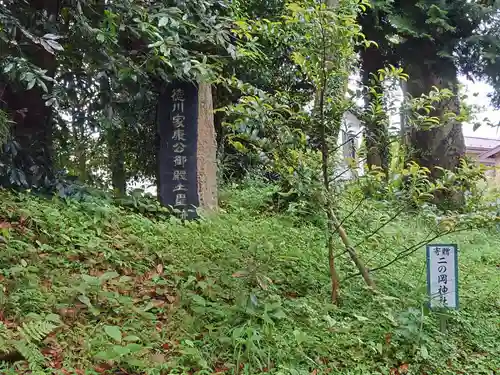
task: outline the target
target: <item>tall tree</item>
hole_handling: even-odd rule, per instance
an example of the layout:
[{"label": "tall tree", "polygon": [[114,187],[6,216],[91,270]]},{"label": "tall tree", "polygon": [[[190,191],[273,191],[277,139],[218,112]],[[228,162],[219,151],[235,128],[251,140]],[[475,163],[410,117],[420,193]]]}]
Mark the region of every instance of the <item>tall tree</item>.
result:
[{"label": "tall tree", "polygon": [[[437,3],[433,1],[420,0],[418,1],[382,1],[372,2],[374,11],[365,15],[364,29],[370,31],[376,26],[382,31],[376,41],[387,51],[386,55],[390,57],[395,56],[410,76],[410,80],[406,86],[407,93],[415,97],[430,92],[433,87],[450,89],[453,93],[458,94],[458,80],[457,76],[459,72],[473,72],[472,66],[478,66],[465,56],[473,44],[477,47],[480,42],[479,26],[490,20],[497,10],[494,4],[472,2],[465,0],[441,1]],[[461,123],[454,117],[443,120],[441,126],[430,129],[410,128],[409,141],[410,158],[422,165],[430,168],[434,176],[439,175],[439,168],[454,169],[459,165],[460,158],[464,156],[465,148]],[[440,116],[447,112],[458,114],[460,110],[460,104],[456,95],[453,100],[443,101],[435,109],[435,115]],[[386,44],[387,39],[392,41],[391,45]]]},{"label": "tall tree", "polygon": [[439,56],[433,44],[424,40],[419,43],[415,42],[413,52],[414,54],[418,52],[421,57],[420,61],[413,57],[405,56],[407,60],[405,66],[410,78],[406,86],[407,93],[414,97],[429,93],[433,87],[450,90],[454,96],[441,102],[431,114],[442,119],[440,125],[429,129],[412,128],[409,130],[410,158],[425,167],[429,168],[432,174],[436,176],[441,172],[436,166],[450,170],[454,170],[460,165],[460,159],[465,156],[465,144],[461,122],[453,116],[447,120],[446,113],[460,114],[460,105],[458,87],[457,69],[451,59]]},{"label": "tall tree", "polygon": [[[53,166],[53,134],[57,153],[57,167],[79,172],[83,181],[93,180],[88,155],[96,151],[96,146],[102,154],[101,144],[110,143],[105,149],[116,149],[121,140],[128,145],[112,155],[98,158],[102,168],[123,165],[122,160],[131,157],[130,164],[137,170],[114,173],[121,176],[114,184],[123,187],[123,176],[140,175],[154,178],[154,153],[147,148],[137,155],[121,151],[136,150],[135,144],[147,145],[154,136],[154,116],[150,116],[160,86],[174,78],[196,80],[202,76],[213,80],[237,51],[230,37],[231,19],[227,17],[232,9],[223,1],[189,0],[175,4],[171,1],[139,2],[130,0],[74,2],[69,0],[5,0],[0,3],[0,108],[12,123],[13,138],[2,155],[0,167],[1,184],[22,185],[37,185],[46,179],[34,178],[36,168],[50,172]],[[120,133],[119,141],[113,137],[94,137],[88,143],[88,134],[104,135],[109,118],[109,108],[120,121],[113,122],[121,127],[114,134]],[[98,78],[104,75],[109,77],[110,92],[114,93],[105,106],[100,103]],[[85,145],[92,146],[94,150],[83,150]],[[133,128],[136,133],[134,138],[128,128]],[[138,143],[137,135],[145,135]],[[24,153],[19,152],[19,146],[24,149]]]},{"label": "tall tree", "polygon": [[[43,176],[46,172],[51,170],[53,157],[52,152],[52,135],[53,123],[51,107],[46,105],[45,95],[50,94],[52,87],[52,81],[57,69],[55,51],[63,49],[56,40],[59,26],[58,19],[60,8],[60,2],[49,0],[35,0],[30,2],[6,0],[0,7],[0,18],[3,34],[0,40],[0,58],[5,62],[3,74],[0,78],[0,102],[3,109],[9,114],[13,124],[14,142],[9,149],[22,148],[21,152],[26,165],[40,167],[44,170],[38,174],[36,169],[30,169],[31,174],[37,174],[38,178]],[[21,76],[15,76],[14,67],[24,66],[24,71]],[[9,79],[9,72],[14,72],[14,79]],[[22,177],[22,182],[26,182],[26,177]]]},{"label": "tall tree", "polygon": [[367,155],[367,164],[369,169],[376,167],[380,168],[387,176],[389,172],[390,158],[390,150],[388,146],[389,133],[387,113],[384,109],[383,96],[383,90],[376,80],[379,70],[384,68],[387,64],[398,65],[398,60],[394,55],[390,43],[385,37],[387,25],[385,25],[386,21],[380,9],[367,7],[365,11],[359,14],[358,18],[358,22],[362,28],[365,36],[369,41],[376,41],[377,44],[373,44],[366,46],[361,46],[357,49],[361,60],[361,71],[362,85],[366,88],[370,88],[376,92],[368,91],[365,96],[363,123],[365,130],[365,140]]}]

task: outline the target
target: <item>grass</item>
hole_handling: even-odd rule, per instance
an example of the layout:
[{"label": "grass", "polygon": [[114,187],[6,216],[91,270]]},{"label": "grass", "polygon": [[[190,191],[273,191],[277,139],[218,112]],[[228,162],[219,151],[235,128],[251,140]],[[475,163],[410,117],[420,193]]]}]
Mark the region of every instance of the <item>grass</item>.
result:
[{"label": "grass", "polygon": [[[0,228],[6,243],[0,244],[1,310],[0,351],[14,353],[20,351],[28,360],[0,365],[0,373],[8,375],[24,373],[47,374],[254,374],[492,374],[500,368],[500,234],[486,231],[465,232],[442,241],[459,243],[461,311],[449,315],[447,333],[439,332],[439,317],[425,309],[425,260],[423,248],[404,260],[374,274],[378,289],[375,294],[367,290],[358,276],[342,282],[341,306],[329,304],[329,279],[324,230],[294,215],[274,214],[265,209],[265,188],[248,187],[226,191],[222,198],[222,214],[210,220],[183,225],[173,219],[156,222],[97,198],[81,202],[43,199],[1,191]],[[407,245],[424,239],[430,224],[424,217],[404,214],[359,246],[359,251],[371,267],[385,263]],[[345,222],[354,243],[360,241],[395,210],[391,206],[369,201]],[[338,265],[343,279],[354,271],[354,266],[342,255],[338,256]]]}]

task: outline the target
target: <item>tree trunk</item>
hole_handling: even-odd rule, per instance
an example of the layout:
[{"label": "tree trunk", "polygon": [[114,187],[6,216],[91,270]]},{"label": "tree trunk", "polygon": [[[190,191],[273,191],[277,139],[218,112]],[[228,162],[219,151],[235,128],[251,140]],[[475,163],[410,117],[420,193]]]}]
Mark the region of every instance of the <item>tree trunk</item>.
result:
[{"label": "tree trunk", "polygon": [[[220,181],[224,180],[223,179],[224,166],[225,148],[225,131],[223,123],[225,117],[225,113],[221,111],[214,113],[214,127],[216,136],[217,154],[217,160],[220,167],[218,171]],[[227,96],[222,85],[214,85],[212,88],[212,93],[214,110],[221,108],[229,103]]]},{"label": "tree trunk", "polygon": [[[52,169],[52,129],[51,107],[46,106],[43,98],[44,92],[38,85],[29,90],[23,89],[9,84],[6,88],[1,99],[10,115],[13,122],[13,133],[16,140],[23,149],[24,153],[31,157],[36,164],[48,170]],[[45,70],[47,76],[54,77],[57,65],[55,56],[45,50],[42,46],[31,44],[23,48],[23,52],[30,62]],[[47,13],[50,24],[56,21],[59,10],[59,1],[49,0],[35,0],[30,2],[30,6],[40,13]],[[49,92],[52,85],[46,82]]]},{"label": "tree trunk", "polygon": [[[442,172],[438,167],[453,171],[460,167],[460,161],[465,155],[465,143],[461,123],[454,119],[444,121],[443,119],[438,127],[427,130],[413,128],[409,129],[409,159],[430,170],[432,179],[440,178]],[[411,97],[417,97],[423,94],[428,94],[434,86],[440,89],[446,88],[452,91],[455,95],[451,98],[435,104],[435,111],[429,115],[440,117],[449,112],[458,114],[460,110],[460,104],[458,96],[458,85],[457,70],[452,60],[438,57],[431,42],[423,42],[412,54],[413,59],[407,59],[406,70],[410,77],[406,87]],[[458,192],[449,192],[441,191],[435,194],[435,203],[441,205],[445,204],[450,208],[456,209],[463,204],[463,195]],[[414,61],[415,56],[419,58]]]},{"label": "tree trunk", "polygon": [[114,93],[110,84],[110,80],[107,75],[103,75],[100,79],[100,93],[99,95],[102,108],[107,121],[106,127],[104,131],[105,141],[107,146],[108,166],[111,173],[111,181],[113,190],[119,195],[121,196],[126,194],[126,186],[127,178],[125,164],[125,151],[123,148],[124,141],[123,143],[124,131],[122,127],[126,125],[121,123],[118,127],[114,125],[114,106],[113,97]]},{"label": "tree trunk", "polygon": [[124,154],[122,147],[121,136],[122,131],[115,130],[111,136],[112,139],[108,142],[110,167],[112,176],[112,185],[114,190],[120,195],[125,195],[126,191],[126,172],[124,160],[125,159]]},{"label": "tree trunk", "polygon": [[88,181],[87,160],[87,152],[86,141],[84,132],[83,115],[80,111],[75,112],[77,113],[73,113],[73,120],[72,124],[73,138],[75,146],[75,154],[77,162],[76,168],[78,172],[78,178],[80,182],[85,183]]},{"label": "tree trunk", "polygon": [[[465,154],[465,143],[461,123],[454,120],[441,123],[438,127],[428,130],[410,129],[409,139],[410,147],[410,160],[414,161],[430,170],[433,177],[438,177],[440,173],[438,167],[454,171],[460,165],[460,160]],[[431,67],[426,65],[421,60],[407,65],[407,71],[410,77],[407,87],[408,93],[415,97],[429,93],[433,86],[450,89],[454,94],[458,94],[458,82],[456,69],[452,61],[441,61]],[[436,111],[430,115],[442,117],[447,112],[459,113],[460,107],[459,97],[455,96],[436,105]]]},{"label": "tree trunk", "polygon": [[[370,113],[371,115],[367,117],[364,124],[365,128],[365,139],[367,154],[367,165],[370,170],[376,167],[381,168],[387,176],[389,172],[390,158],[389,136],[388,129],[388,119],[385,112],[382,107],[382,112],[372,113],[369,107],[379,107],[384,105],[382,98],[367,94],[365,101],[365,113]],[[370,47],[361,51],[362,69],[362,77],[363,85],[368,87],[373,86],[372,78],[372,74],[377,75],[377,71],[384,68],[384,58],[377,47]],[[382,95],[382,88],[375,82],[378,94]]]},{"label": "tree trunk", "polygon": [[[113,190],[119,195],[126,195],[126,180],[125,157],[122,140],[123,136],[123,129],[119,128],[106,129],[107,135],[108,157],[109,166],[111,173],[111,178]],[[110,124],[111,123],[112,115],[112,109],[109,105],[107,109]]]},{"label": "tree trunk", "polygon": [[42,97],[43,91],[36,87],[27,91],[14,91],[10,85],[4,99],[6,103],[11,119],[14,123],[13,128],[13,132],[15,139],[20,145],[24,153],[28,155],[33,159],[34,163],[49,169],[52,167],[52,132],[51,111],[50,107],[45,106],[45,102]]}]

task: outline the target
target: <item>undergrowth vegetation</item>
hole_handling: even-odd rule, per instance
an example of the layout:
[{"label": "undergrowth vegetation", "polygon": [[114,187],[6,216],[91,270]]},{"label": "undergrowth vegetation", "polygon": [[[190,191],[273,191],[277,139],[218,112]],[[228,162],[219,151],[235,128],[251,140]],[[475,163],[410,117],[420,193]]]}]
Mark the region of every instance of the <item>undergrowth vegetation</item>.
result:
[{"label": "undergrowth vegetation", "polygon": [[[500,368],[499,323],[500,254],[497,250],[500,236],[494,229],[465,230],[438,241],[459,243],[461,311],[449,315],[447,333],[440,332],[438,316],[426,309],[424,244],[435,232],[436,220],[424,210],[418,214],[400,213],[396,204],[365,200],[350,217],[354,193],[343,198],[341,210],[344,224],[370,269],[387,266],[373,273],[378,289],[372,294],[357,274],[339,239],[337,257],[341,286],[340,305],[332,305],[329,296],[329,275],[323,218],[305,221],[292,213],[272,213],[275,188],[271,185],[247,183],[223,191],[220,216],[205,221],[182,223],[175,218],[155,220],[116,205],[107,198],[88,196],[80,200],[35,198],[25,194],[1,192],[1,251],[0,328],[1,374],[216,374],[492,374]],[[394,216],[393,220],[378,231],[379,224]],[[401,253],[406,257],[390,264]]]},{"label": "undergrowth vegetation", "polygon": [[[500,106],[499,67],[491,52],[500,48],[500,2],[459,0],[398,2],[390,0],[157,1],[103,0],[73,2],[0,0],[0,375],[120,375],[219,374],[246,375],[493,374],[500,368],[500,317],[499,189],[490,189],[485,167],[464,159],[467,150],[460,124],[476,122],[478,106],[469,105],[458,83],[458,73],[495,84],[494,105]],[[424,246],[436,242],[458,243],[461,309],[441,315],[427,309]],[[222,190],[218,208],[204,219],[185,222],[178,219],[193,206],[210,213],[217,171]],[[142,184],[158,187],[159,197],[129,188]],[[200,84],[196,93],[176,85],[179,81]],[[495,147],[477,159],[494,161]],[[443,278],[441,298],[445,296],[449,279]]]}]

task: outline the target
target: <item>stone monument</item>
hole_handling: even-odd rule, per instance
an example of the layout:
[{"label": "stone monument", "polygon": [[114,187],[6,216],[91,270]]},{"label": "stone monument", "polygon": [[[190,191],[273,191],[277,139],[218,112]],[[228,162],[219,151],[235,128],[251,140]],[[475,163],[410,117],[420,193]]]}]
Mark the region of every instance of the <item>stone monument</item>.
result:
[{"label": "stone monument", "polygon": [[159,142],[158,158],[159,168],[159,189],[158,194],[161,203],[166,206],[171,206],[181,212],[181,219],[194,219],[198,217],[198,209],[205,211],[213,211],[217,205],[217,176],[216,143],[211,86],[206,83],[194,83],[186,81],[174,81],[166,87],[159,99],[157,115]]}]

